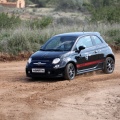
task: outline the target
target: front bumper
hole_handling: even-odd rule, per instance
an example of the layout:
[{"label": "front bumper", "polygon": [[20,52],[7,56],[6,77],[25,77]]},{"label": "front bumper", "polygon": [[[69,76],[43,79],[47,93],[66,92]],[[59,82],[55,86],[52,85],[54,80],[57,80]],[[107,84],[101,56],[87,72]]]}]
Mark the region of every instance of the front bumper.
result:
[{"label": "front bumper", "polygon": [[51,68],[45,68],[45,73],[34,73],[32,72],[32,68],[27,68],[26,66],[26,76],[29,77],[51,77],[49,78],[54,77],[62,77],[64,73],[64,68],[55,69]]}]

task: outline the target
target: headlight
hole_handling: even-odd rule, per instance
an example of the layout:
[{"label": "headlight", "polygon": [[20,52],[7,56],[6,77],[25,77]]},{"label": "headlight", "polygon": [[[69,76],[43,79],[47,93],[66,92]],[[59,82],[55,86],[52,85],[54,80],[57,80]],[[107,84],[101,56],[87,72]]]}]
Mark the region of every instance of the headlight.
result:
[{"label": "headlight", "polygon": [[60,58],[55,58],[52,63],[55,64],[59,63],[60,62]]},{"label": "headlight", "polygon": [[28,61],[29,65],[32,61],[32,58],[29,58]]}]

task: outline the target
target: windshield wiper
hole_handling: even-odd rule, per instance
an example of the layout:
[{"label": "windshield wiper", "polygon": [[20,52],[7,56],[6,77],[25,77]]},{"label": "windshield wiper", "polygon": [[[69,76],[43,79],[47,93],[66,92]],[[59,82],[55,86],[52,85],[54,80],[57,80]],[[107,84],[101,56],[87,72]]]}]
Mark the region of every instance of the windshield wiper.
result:
[{"label": "windshield wiper", "polygon": [[54,51],[54,49],[45,49],[45,51]]},{"label": "windshield wiper", "polygon": [[63,51],[65,50],[57,49],[44,49],[44,51]]},{"label": "windshield wiper", "polygon": [[63,51],[65,50],[59,49],[54,49],[54,51]]},{"label": "windshield wiper", "polygon": [[68,51],[68,50],[56,49],[41,49],[39,50],[46,51]]},{"label": "windshield wiper", "polygon": [[39,50],[44,51],[46,50],[41,48],[41,49]]}]

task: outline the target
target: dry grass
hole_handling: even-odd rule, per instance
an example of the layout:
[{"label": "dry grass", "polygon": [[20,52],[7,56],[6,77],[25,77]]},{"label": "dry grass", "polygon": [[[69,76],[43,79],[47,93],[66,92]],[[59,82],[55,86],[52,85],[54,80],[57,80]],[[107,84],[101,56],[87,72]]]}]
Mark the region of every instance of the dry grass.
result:
[{"label": "dry grass", "polygon": [[47,27],[43,29],[34,29],[29,27],[25,21],[23,21],[21,25],[13,29],[2,29],[0,32],[0,52],[2,53],[6,53],[10,55],[18,55],[21,53],[31,53],[38,50],[43,43],[53,35],[67,32],[86,31],[97,31],[101,33],[101,34],[108,43],[110,43],[111,39],[110,37],[106,35],[106,32],[110,30],[115,29],[120,30],[120,24],[114,23],[116,24],[102,23],[98,23],[100,22],[94,23],[90,23],[89,19],[90,17],[91,16],[81,13],[75,12],[66,12],[68,13],[55,11],[54,12],[53,8],[47,8],[37,9],[36,7],[34,12],[33,8],[26,8],[24,12],[20,12],[20,16],[22,16],[24,20],[26,16],[25,16],[27,13],[29,19],[31,13],[35,13],[34,14],[31,19],[44,17],[45,16],[50,16],[53,18],[53,22]]}]

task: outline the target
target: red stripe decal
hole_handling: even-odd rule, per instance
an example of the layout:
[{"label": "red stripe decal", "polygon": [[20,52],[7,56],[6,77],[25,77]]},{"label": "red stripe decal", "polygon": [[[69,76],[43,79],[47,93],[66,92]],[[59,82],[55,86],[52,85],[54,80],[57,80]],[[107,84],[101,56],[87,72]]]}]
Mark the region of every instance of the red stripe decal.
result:
[{"label": "red stripe decal", "polygon": [[77,68],[79,68],[92,65],[105,61],[103,60],[98,60],[94,61],[81,64],[77,64]]}]

